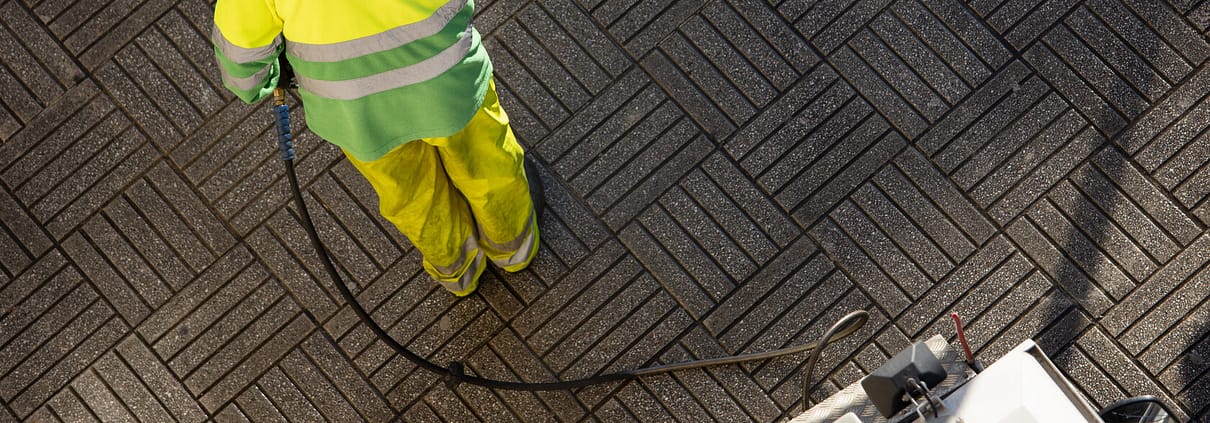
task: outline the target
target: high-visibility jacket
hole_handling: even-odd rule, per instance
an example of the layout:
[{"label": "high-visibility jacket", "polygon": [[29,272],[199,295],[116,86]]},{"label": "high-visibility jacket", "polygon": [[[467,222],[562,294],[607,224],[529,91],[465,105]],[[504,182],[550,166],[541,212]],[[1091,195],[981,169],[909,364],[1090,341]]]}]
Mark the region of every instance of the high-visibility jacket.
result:
[{"label": "high-visibility jacket", "polygon": [[474,0],[218,0],[215,9],[213,40],[225,85],[244,101],[252,103],[270,95],[279,77],[278,57],[283,51],[295,71],[305,109],[307,125],[314,133],[339,146],[359,160],[376,160],[397,146],[415,139],[449,136],[463,128],[480,107],[493,71],[479,34],[471,24]]}]

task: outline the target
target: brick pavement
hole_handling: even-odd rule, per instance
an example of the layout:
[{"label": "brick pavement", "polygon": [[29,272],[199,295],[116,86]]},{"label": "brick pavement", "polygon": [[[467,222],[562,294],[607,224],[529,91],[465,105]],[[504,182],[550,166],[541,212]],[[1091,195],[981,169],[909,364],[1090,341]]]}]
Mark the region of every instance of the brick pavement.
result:
[{"label": "brick pavement", "polygon": [[[530,270],[517,274],[487,273],[478,295],[457,301],[426,279],[414,248],[376,214],[375,195],[335,149],[302,128],[300,107],[295,107],[300,173],[322,234],[365,307],[402,344],[439,362],[464,361],[477,375],[534,381],[579,377],[653,364],[760,351],[812,340],[835,318],[858,307],[873,313],[867,328],[824,352],[816,400],[856,380],[913,340],[951,332],[945,313],[961,312],[977,353],[990,361],[1027,337],[1036,339],[1097,406],[1131,395],[1155,394],[1185,417],[1210,421],[1210,199],[1210,43],[1210,2],[1195,0],[836,0],[832,1],[480,0],[476,22],[494,59],[501,96],[520,136],[542,163],[550,211],[541,223],[543,248]],[[475,421],[776,421],[798,414],[803,356],[665,375],[567,392],[520,393],[461,386],[454,391],[395,354],[360,323],[327,281],[301,229],[271,143],[271,121],[265,105],[243,106],[221,87],[209,44],[211,4],[201,0],[0,0],[0,421],[281,421]]]}]

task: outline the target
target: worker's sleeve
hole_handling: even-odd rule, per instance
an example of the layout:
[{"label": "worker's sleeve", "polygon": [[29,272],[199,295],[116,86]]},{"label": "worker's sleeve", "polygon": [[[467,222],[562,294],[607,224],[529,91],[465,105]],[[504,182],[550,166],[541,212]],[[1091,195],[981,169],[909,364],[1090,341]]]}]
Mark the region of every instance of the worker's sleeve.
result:
[{"label": "worker's sleeve", "polygon": [[271,95],[279,76],[278,56],[284,48],[282,35],[282,21],[270,4],[272,0],[218,0],[215,8],[214,27],[212,38],[224,85],[245,102],[252,103]]}]

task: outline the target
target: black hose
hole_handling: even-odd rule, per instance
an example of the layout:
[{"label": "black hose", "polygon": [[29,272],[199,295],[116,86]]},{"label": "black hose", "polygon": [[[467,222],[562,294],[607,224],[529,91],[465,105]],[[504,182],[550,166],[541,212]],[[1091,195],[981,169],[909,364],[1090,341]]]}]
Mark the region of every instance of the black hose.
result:
[{"label": "black hose", "polygon": [[[810,377],[821,355],[823,348],[827,346],[835,337],[843,338],[849,335],[858,328],[864,325],[868,320],[868,313],[863,310],[856,310],[843,317],[833,324],[815,343],[820,347],[812,349],[803,371],[803,410],[806,411],[809,407]],[[856,319],[860,321],[854,325],[852,321]]]},{"label": "black hose", "polygon": [[[639,377],[675,371],[773,358],[814,349],[812,357],[834,336],[841,338],[846,337],[862,327],[868,319],[868,314],[862,310],[855,311],[838,320],[828,331],[829,336],[812,343],[765,352],[663,365],[594,376],[581,379],[551,382],[520,382],[489,379],[465,374],[463,364],[454,361],[447,367],[436,364],[412,352],[393,338],[369,315],[346,285],[336,268],[327,249],[322,243],[304,200],[293,161],[293,147],[290,139],[288,111],[285,107],[284,90],[275,90],[279,147],[294,199],[306,231],[326,270],[344,301],[348,304],[363,323],[380,339],[396,352],[416,365],[439,375],[451,390],[462,382],[485,387],[505,390],[538,391],[571,390],[592,385],[634,379]],[[813,368],[813,361],[809,361],[808,366]]]}]

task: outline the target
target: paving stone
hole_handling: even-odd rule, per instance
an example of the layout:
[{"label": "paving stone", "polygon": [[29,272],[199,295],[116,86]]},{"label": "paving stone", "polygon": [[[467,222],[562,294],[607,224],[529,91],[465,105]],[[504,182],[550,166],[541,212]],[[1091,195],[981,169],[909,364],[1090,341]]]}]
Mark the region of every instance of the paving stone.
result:
[{"label": "paving stone", "polygon": [[[1190,303],[1204,299],[1201,290],[1207,282],[1207,275],[1203,272],[1188,282],[1140,320],[1135,329],[1125,333],[1120,337],[1123,345],[1134,354],[1144,358],[1142,362],[1154,375],[1174,360],[1181,358],[1187,349],[1194,346],[1207,329],[1207,310],[1204,306],[1196,306]],[[1147,349],[1141,355],[1137,350]]]},{"label": "paving stone", "polygon": [[[13,112],[26,122],[47,104],[60,95],[82,75],[75,67],[71,60],[46,31],[44,27],[33,21],[27,10],[17,2],[0,6],[4,17],[0,19],[8,28],[0,31],[4,36],[4,41],[0,41],[0,56],[8,69],[9,75],[16,84],[10,85],[1,99],[13,108]],[[39,63],[39,58],[44,57],[52,65],[48,67]],[[18,107],[27,105],[33,108],[22,110]]]},{"label": "paving stone", "polygon": [[[867,150],[854,158],[845,158],[846,153],[842,153],[838,150],[834,150],[813,165],[808,171],[830,174],[831,179],[817,189],[809,188],[820,180],[797,181],[777,196],[780,204],[792,203],[799,198],[809,189],[815,189],[794,212],[793,217],[802,225],[806,225],[822,217],[827,209],[834,207],[838,203],[862,182],[872,176],[877,169],[888,162],[905,147],[904,139],[896,133],[889,133],[882,136]],[[839,169],[840,163],[847,159],[851,160],[843,169]],[[881,129],[883,124],[879,123],[872,127]],[[864,137],[867,135],[859,132],[855,137]],[[861,130],[870,129],[864,126]]]},{"label": "paving stone", "polygon": [[[842,1],[494,0],[478,3],[476,24],[494,61],[497,87],[522,144],[540,160],[551,212],[541,221],[544,242],[529,271],[487,271],[478,294],[458,301],[429,280],[411,243],[377,213],[376,194],[339,151],[306,129],[299,96],[292,93],[302,186],[350,288],[390,335],[437,363],[465,362],[472,374],[515,380],[550,381],[810,342],[839,315],[858,307],[874,312],[866,328],[826,350],[813,394],[817,400],[857,380],[916,338],[953,333],[947,312],[962,314],[981,357],[991,362],[1025,338],[1034,338],[1097,405],[1133,394],[1157,394],[1192,421],[1210,414],[1207,333],[1205,228],[1210,224],[1210,112],[1206,4],[1125,0],[848,0]],[[801,356],[700,370],[558,392],[498,392],[464,384],[450,392],[437,377],[394,353],[339,300],[299,225],[271,145],[270,118],[262,105],[243,105],[223,86],[211,43],[213,4],[201,0],[14,1],[0,2],[0,289],[0,420],[88,421],[111,418],[199,421],[367,420],[448,421],[771,421],[791,418],[801,403]]]},{"label": "paving stone", "polygon": [[151,393],[171,414],[173,418],[179,421],[200,421],[206,418],[196,401],[186,390],[184,386],[172,375],[162,361],[155,357],[147,345],[134,336],[129,336],[122,343],[118,345],[117,349],[123,362],[130,368]]},{"label": "paving stone", "polygon": [[[1093,241],[1089,239],[1063,217],[1050,202],[1040,202],[1027,214],[1041,232],[1048,236],[1052,245],[1066,255],[1067,259],[1085,273],[1087,277],[1114,300],[1120,299],[1134,288],[1134,283]],[[1058,278],[1062,272],[1071,272],[1077,269],[1055,269],[1051,275]],[[1101,229],[1093,233],[1101,233]]]},{"label": "paving stone", "polygon": [[980,313],[982,308],[989,306],[1006,290],[1021,280],[1032,268],[1024,258],[1014,254],[1014,248],[1002,237],[996,237],[964,263],[944,278],[937,281],[929,290],[910,306],[898,320],[901,327],[909,334],[915,336],[927,336],[930,332],[924,329],[933,321],[938,326],[948,322],[943,316],[947,308],[968,320]]},{"label": "paving stone", "polygon": [[719,104],[706,93],[701,92],[700,85],[706,82],[697,82],[692,78],[699,73],[697,63],[689,59],[678,59],[676,52],[684,50],[685,45],[673,45],[665,46],[643,58],[640,64],[653,80],[658,81],[671,98],[708,134],[715,140],[724,139],[734,132],[736,127]]},{"label": "paving stone", "polygon": [[911,297],[903,291],[885,274],[877,266],[844,231],[838,224],[827,218],[811,229],[811,235],[821,246],[853,280],[860,280],[863,287],[869,290],[875,302],[890,315],[897,316],[910,305]]},{"label": "paving stone", "polygon": [[845,75],[855,89],[871,102],[874,108],[886,115],[886,119],[900,131],[910,138],[915,138],[925,131],[929,122],[927,117],[920,114],[890,85],[876,73],[872,63],[862,57],[850,47],[846,46],[829,58],[829,62],[836,68],[839,73]]},{"label": "paving stone", "polygon": [[[98,326],[89,332],[86,337],[82,337],[74,330],[63,334],[70,334],[45,345],[43,351],[60,350],[53,353],[59,357],[42,356],[37,358],[48,361],[53,361],[53,365],[35,377],[23,372],[46,363],[36,363],[32,360],[26,362],[31,366],[20,368],[10,374],[1,384],[7,385],[7,381],[17,380],[9,378],[37,377],[25,390],[14,397],[6,397],[12,410],[19,416],[28,414],[68,384],[73,377],[86,369],[90,363],[114,345],[128,331],[128,327],[119,320],[110,318],[100,322],[92,322],[86,323]],[[75,345],[74,349],[67,345],[54,345],[63,343]],[[81,316],[86,319],[91,316]]]},{"label": "paving stone", "polygon": [[[568,354],[579,355],[601,335],[610,329],[608,322],[620,316],[629,315],[635,306],[654,291],[655,285],[634,283],[634,279],[639,278],[642,268],[634,259],[628,258],[611,266],[611,271],[597,280],[572,299],[570,304],[551,317],[542,327],[529,336],[527,340],[530,347],[540,354],[553,353],[551,349],[558,348],[560,355]],[[554,369],[564,369],[569,360],[552,362]],[[622,291],[627,285],[634,286],[633,290]],[[638,291],[631,295],[630,291]]]},{"label": "paving stone", "polygon": [[58,416],[62,416],[66,421],[89,422],[99,422],[93,414],[84,404],[81,398],[71,389],[64,389],[57,395],[47,402],[47,406]]},{"label": "paving stone", "polygon": [[[825,65],[818,68],[800,81],[785,93],[783,98],[766,108],[765,112],[751,120],[749,125],[739,131],[725,146],[728,152],[737,159],[749,174],[758,175],[775,165],[781,156],[791,151],[805,150],[794,154],[812,158],[822,154],[819,145],[828,146],[828,139],[837,136],[832,132],[853,125],[852,121],[868,113],[869,106],[861,101],[851,101],[856,93],[849,85],[838,81],[838,77],[832,68]],[[780,185],[768,188],[775,191]],[[812,141],[804,143],[804,138]]]},{"label": "paving stone", "polygon": [[[833,266],[830,262],[815,254],[817,250],[815,246],[804,238],[800,238],[780,254],[774,258],[756,274],[739,284],[736,290],[722,302],[703,320],[703,324],[713,333],[719,334],[735,324],[756,323],[760,321],[743,319],[756,307],[765,306],[766,302],[758,300],[766,297],[768,293],[782,290],[785,286],[786,279],[807,261],[813,259],[800,273],[805,273],[811,276],[830,270]],[[755,332],[743,331],[747,337]],[[775,294],[772,298],[781,298]]]},{"label": "paving stone", "polygon": [[287,421],[285,417],[260,389],[257,385],[247,388],[233,403],[237,404],[244,413],[255,421],[273,421],[282,422]]}]

